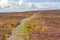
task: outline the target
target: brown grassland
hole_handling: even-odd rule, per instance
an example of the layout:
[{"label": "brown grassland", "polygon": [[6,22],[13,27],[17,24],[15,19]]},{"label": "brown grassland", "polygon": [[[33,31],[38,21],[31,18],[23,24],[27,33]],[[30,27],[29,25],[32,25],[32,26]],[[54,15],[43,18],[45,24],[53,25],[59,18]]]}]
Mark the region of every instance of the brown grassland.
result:
[{"label": "brown grassland", "polygon": [[31,37],[31,40],[60,40],[60,10],[47,10],[45,11],[36,11],[22,12],[4,12],[0,13],[0,40],[5,40],[7,35],[6,34],[12,35],[11,34],[11,28],[13,28],[20,24],[20,20],[22,20],[29,17],[34,14],[36,14],[34,13],[38,14],[37,18],[32,21],[31,25],[34,26],[38,25],[39,27],[39,25],[43,27],[47,27],[48,29],[48,31],[46,32],[38,32],[40,33],[36,32],[37,33],[39,34],[37,35],[38,34],[30,35],[34,37]]}]

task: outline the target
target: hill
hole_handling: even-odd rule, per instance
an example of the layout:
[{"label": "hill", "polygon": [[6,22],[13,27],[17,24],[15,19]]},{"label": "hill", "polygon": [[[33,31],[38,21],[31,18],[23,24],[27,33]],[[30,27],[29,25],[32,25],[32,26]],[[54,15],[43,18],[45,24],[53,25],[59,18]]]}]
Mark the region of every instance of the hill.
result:
[{"label": "hill", "polygon": [[[60,32],[59,28],[60,29],[60,10],[43,10],[43,11],[29,11],[29,12],[2,12],[2,13],[0,13],[0,40],[4,40],[5,39],[5,36],[7,34],[11,35],[11,27],[14,27],[20,24],[20,20],[26,19],[24,19],[29,17],[32,16],[33,14],[38,14],[37,18],[33,20],[31,24],[33,26],[33,25],[39,25],[45,27],[45,26],[49,28],[49,31],[48,32],[53,32],[54,31],[56,34],[60,34],[58,32],[57,33],[55,31],[59,31]],[[56,35],[53,35],[53,33],[52,33],[52,35],[58,37],[57,40],[59,40],[59,35],[57,36]],[[51,38],[48,37],[49,39],[46,40],[52,40]],[[52,37],[55,38],[55,37]],[[3,35],[3,34],[5,34]],[[33,38],[35,40],[34,38]],[[42,40],[44,40],[42,39]],[[49,33],[48,34],[49,34]],[[50,36],[50,35],[49,36]],[[39,40],[39,39],[38,39]],[[54,39],[53,39],[54,40]],[[56,40],[56,39],[55,40]]]}]

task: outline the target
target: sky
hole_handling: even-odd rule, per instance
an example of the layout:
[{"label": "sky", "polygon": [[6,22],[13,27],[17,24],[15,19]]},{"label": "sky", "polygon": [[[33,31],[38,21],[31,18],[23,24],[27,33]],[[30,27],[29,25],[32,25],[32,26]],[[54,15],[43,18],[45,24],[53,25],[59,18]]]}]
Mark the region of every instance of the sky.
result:
[{"label": "sky", "polygon": [[60,0],[0,0],[0,12],[19,12],[28,11],[41,10],[49,10],[60,9]]}]

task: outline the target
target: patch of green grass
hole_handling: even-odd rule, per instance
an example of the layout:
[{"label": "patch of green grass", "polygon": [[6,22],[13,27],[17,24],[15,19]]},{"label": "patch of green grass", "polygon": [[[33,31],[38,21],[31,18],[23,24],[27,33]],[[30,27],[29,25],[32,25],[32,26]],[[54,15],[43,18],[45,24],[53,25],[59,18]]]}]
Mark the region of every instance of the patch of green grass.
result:
[{"label": "patch of green grass", "polygon": [[57,13],[56,16],[60,16],[60,13]]}]

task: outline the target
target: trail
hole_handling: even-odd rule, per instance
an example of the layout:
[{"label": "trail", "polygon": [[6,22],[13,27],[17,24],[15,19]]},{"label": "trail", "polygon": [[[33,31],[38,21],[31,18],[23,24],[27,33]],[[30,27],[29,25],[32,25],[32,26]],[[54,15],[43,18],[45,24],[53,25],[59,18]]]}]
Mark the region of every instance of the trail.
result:
[{"label": "trail", "polygon": [[36,15],[32,15],[31,17],[24,19],[20,21],[21,24],[17,26],[17,27],[12,30],[12,35],[9,35],[11,36],[6,39],[7,40],[29,40],[29,31],[28,26],[30,21],[32,21],[35,17],[36,19]]}]

